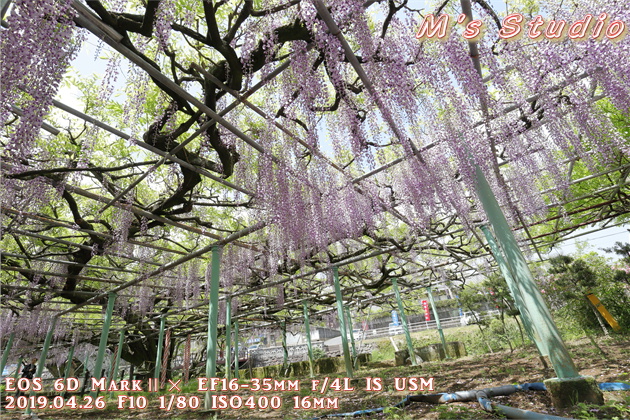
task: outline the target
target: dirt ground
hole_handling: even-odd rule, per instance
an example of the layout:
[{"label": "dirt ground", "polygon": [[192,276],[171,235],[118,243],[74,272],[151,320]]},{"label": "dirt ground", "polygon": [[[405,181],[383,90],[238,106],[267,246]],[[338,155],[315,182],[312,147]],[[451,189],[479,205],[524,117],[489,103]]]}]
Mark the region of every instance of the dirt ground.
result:
[{"label": "dirt ground", "polygon": [[[329,381],[329,389],[323,394],[311,390],[313,384],[310,378],[299,378],[300,390],[263,392],[242,389],[237,392],[217,391],[217,398],[224,394],[226,399],[237,396],[232,402],[262,404],[266,401],[282,404],[279,409],[247,408],[219,410],[209,412],[203,410],[203,396],[202,392],[178,393],[182,406],[200,401],[200,409],[177,409],[177,398],[171,411],[158,408],[159,396],[163,395],[163,404],[167,405],[172,393],[154,394],[128,394],[146,396],[149,406],[143,409],[116,409],[116,397],[109,399],[105,410],[34,410],[37,418],[73,420],[86,419],[206,419],[213,418],[224,419],[311,419],[328,414],[337,414],[381,407],[390,407],[401,401],[405,396],[478,389],[529,382],[539,382],[555,375],[546,370],[532,348],[518,349],[513,353],[505,352],[441,362],[424,363],[419,366],[393,367],[393,363],[373,363],[358,370],[353,381]],[[630,342],[610,341],[599,344],[605,356],[587,340],[569,343],[569,349],[581,374],[593,376],[599,382],[630,382]],[[574,418],[630,418],[630,392],[604,392],[607,404],[601,407],[583,405],[567,410],[555,410],[546,391],[529,391],[491,399],[496,403],[541,413]],[[359,418],[394,419],[494,419],[502,416],[482,410],[477,402],[438,405],[425,403],[412,403],[401,409],[387,408],[384,412],[365,415]],[[396,391],[394,386],[396,378],[433,378],[434,390]],[[383,389],[378,391],[366,391],[367,378],[382,378]],[[24,419],[23,410],[10,410],[1,412],[0,419]],[[330,387],[336,385],[354,387],[353,391],[335,391]],[[317,409],[305,408],[310,405],[320,405]],[[294,409],[296,404],[305,409]],[[379,381],[371,380],[372,385]]]}]

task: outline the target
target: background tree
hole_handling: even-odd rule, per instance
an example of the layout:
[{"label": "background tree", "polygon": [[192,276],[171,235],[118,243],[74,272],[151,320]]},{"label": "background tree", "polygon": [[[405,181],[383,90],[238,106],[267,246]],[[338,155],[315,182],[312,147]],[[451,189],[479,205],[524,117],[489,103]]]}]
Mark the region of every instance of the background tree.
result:
[{"label": "background tree", "polygon": [[550,265],[547,271],[547,275],[542,284],[544,294],[555,313],[567,324],[579,329],[583,328],[591,332],[596,332],[606,328],[595,309],[585,296],[589,293],[594,293],[623,327],[627,329],[628,311],[628,291],[624,285],[614,281],[615,273],[609,261],[595,252],[574,256],[558,256],[549,260]]}]

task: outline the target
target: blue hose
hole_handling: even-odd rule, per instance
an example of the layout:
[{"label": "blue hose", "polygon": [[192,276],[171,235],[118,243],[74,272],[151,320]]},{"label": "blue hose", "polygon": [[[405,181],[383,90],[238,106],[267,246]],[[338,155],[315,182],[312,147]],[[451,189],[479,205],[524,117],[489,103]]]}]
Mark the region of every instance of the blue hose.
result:
[{"label": "blue hose", "polygon": [[488,397],[510,395],[516,392],[534,390],[546,390],[544,383],[540,382],[535,383],[526,383],[519,385],[507,385],[477,390],[462,391],[451,393],[427,394],[422,394],[409,397],[412,402],[443,403],[477,401],[477,393],[481,391],[485,393]]},{"label": "blue hose", "polygon": [[[368,414],[383,412],[387,407],[379,407],[379,408],[360,410],[352,412],[342,413],[336,413],[328,414],[317,417],[312,418],[311,420],[315,420],[328,417],[353,417]],[[396,408],[404,407],[410,403],[409,396],[406,396],[401,402],[391,407]]]},{"label": "blue hose", "polygon": [[603,391],[630,391],[630,384],[624,383],[615,383],[607,382],[605,383],[601,383],[599,384],[599,388]]},{"label": "blue hose", "polygon": [[526,410],[519,409],[494,403],[483,397],[483,393],[481,391],[478,400],[483,409],[489,412],[497,412],[504,415],[505,417],[515,419],[539,419],[562,420],[566,420],[568,418],[549,415]]}]

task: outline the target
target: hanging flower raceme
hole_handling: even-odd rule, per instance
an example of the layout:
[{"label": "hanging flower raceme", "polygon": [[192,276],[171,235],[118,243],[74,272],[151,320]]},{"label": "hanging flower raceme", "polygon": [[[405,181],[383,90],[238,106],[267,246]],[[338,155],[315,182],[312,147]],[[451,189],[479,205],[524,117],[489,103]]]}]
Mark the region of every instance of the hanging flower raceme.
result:
[{"label": "hanging flower raceme", "polygon": [[0,125],[4,125],[11,117],[12,112],[19,112],[21,116],[11,135],[5,150],[6,157],[16,161],[29,157],[33,152],[34,142],[39,136],[39,131],[68,65],[78,50],[79,44],[78,39],[73,38],[74,30],[72,1],[40,0],[36,7],[29,0],[16,0],[7,21],[9,29],[3,33],[0,43],[0,55],[2,59],[0,74],[1,85],[0,104]]},{"label": "hanging flower raceme", "polygon": [[164,51],[164,50],[168,49],[168,43],[171,33],[171,25],[174,20],[175,6],[175,0],[162,0],[159,5],[156,15],[154,26],[160,50]]}]

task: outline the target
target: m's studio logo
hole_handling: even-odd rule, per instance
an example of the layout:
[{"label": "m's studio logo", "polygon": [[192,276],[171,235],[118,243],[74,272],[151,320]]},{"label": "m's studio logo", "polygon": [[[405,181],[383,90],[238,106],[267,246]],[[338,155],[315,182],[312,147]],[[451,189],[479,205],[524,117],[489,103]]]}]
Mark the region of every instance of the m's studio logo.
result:
[{"label": "m's studio logo", "polygon": [[[587,14],[581,19],[570,22],[564,19],[545,18],[539,15],[529,20],[521,13],[511,13],[504,18],[498,34],[499,38],[509,41],[513,41],[523,38],[534,41],[547,40],[557,42],[567,39],[578,42],[590,39],[600,41],[606,38],[613,42],[621,41],[628,33],[628,26],[621,20],[612,20],[607,13],[602,13],[598,16]],[[436,15],[432,14],[426,15],[421,22],[416,32],[416,38],[421,41],[430,40],[445,40],[450,37],[453,27],[460,24],[464,29],[461,37],[472,42],[477,41],[485,35],[486,29],[486,23],[479,19],[470,20],[463,12],[456,19],[447,14]]]}]

